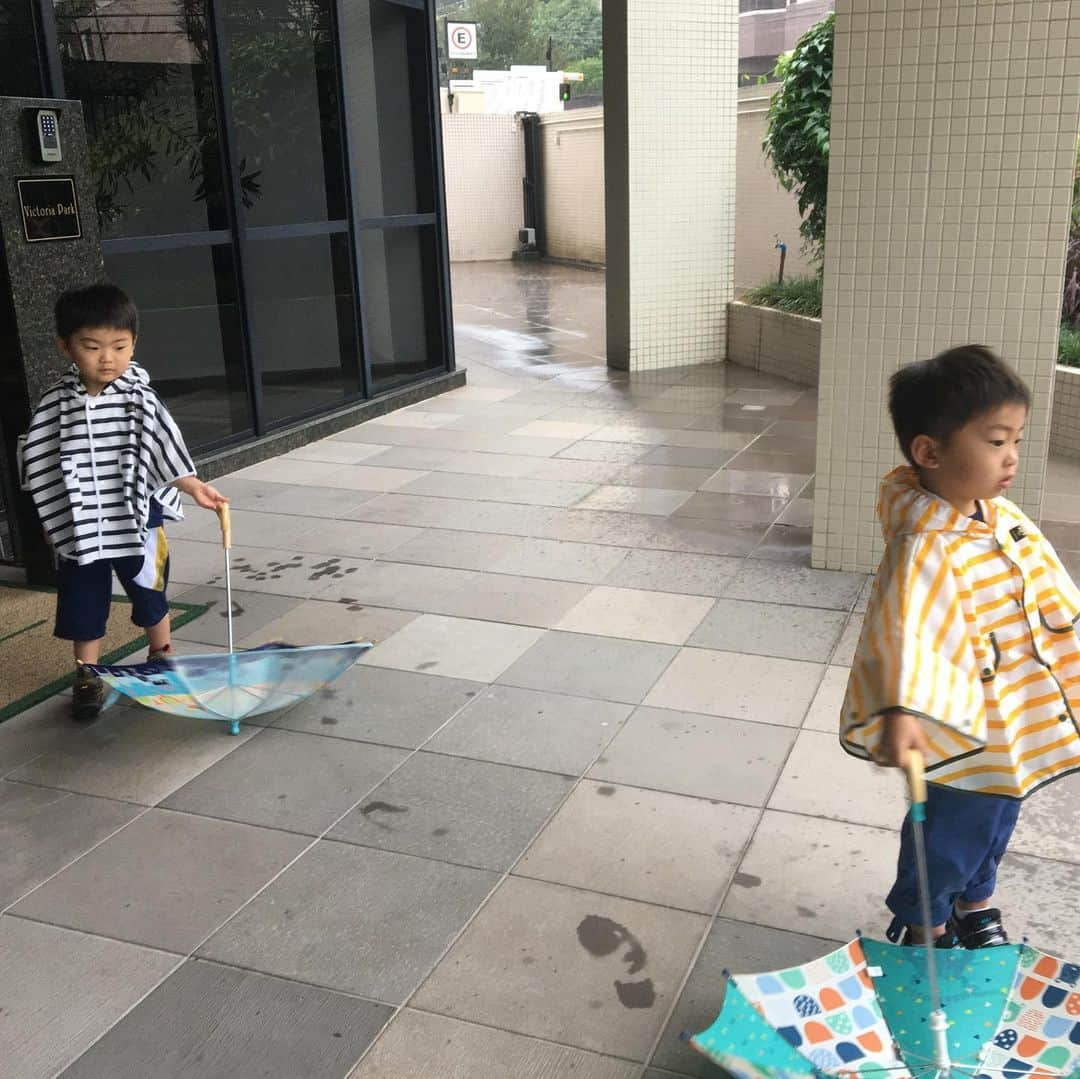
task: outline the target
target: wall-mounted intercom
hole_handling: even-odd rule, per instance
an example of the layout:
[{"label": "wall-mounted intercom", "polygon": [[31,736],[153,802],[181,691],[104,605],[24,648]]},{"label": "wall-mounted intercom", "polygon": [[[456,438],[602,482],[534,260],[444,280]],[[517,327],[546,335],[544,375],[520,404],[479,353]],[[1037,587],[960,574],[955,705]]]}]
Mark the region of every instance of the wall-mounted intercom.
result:
[{"label": "wall-mounted intercom", "polygon": [[38,109],[33,112],[35,143],[38,158],[43,163],[58,163],[62,161],[62,154],[59,129],[59,115],[57,111],[52,109]]}]

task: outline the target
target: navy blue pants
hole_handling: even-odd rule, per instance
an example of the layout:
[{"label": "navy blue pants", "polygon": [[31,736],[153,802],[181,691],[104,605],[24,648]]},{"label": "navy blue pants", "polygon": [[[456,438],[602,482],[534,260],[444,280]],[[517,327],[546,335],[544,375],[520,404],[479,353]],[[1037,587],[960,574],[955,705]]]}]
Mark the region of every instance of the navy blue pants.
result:
[{"label": "navy blue pants", "polygon": [[[940,925],[946,922],[957,899],[971,904],[985,901],[994,894],[998,866],[1014,831],[1020,810],[1020,802],[1013,799],[961,791],[930,783],[928,787],[925,829],[932,924]],[[886,901],[888,907],[904,925],[921,925],[923,920],[919,899],[911,819],[905,818],[902,830],[897,879]]]},{"label": "navy blue pants", "polygon": [[104,637],[111,606],[114,571],[131,602],[131,621],[141,629],[157,625],[169,612],[166,590],[169,570],[168,548],[163,528],[163,517],[159,504],[152,502],[148,524],[149,532],[143,554],[122,558],[104,559],[83,565],[61,557],[57,564],[58,582],[56,616],[54,634],[57,638],[75,641],[95,641]]}]

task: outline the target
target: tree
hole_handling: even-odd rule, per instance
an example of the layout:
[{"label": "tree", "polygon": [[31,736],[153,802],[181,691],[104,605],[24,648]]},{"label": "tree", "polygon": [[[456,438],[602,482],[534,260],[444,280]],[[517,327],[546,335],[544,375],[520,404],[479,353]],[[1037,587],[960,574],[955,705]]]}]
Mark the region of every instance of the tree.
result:
[{"label": "tree", "polygon": [[825,238],[833,52],[835,16],[831,15],[804,34],[791,52],[780,57],[774,73],[780,84],[770,103],[767,134],[762,146],[783,188],[797,192],[799,210],[803,217],[800,231],[810,252],[818,259],[822,257]]},{"label": "tree", "polygon": [[584,82],[575,85],[575,93],[603,94],[603,57],[593,56],[582,59],[567,61],[562,70],[581,73],[584,77]]},{"label": "tree", "polygon": [[571,66],[571,59],[581,60],[600,56],[602,49],[602,15],[597,0],[544,0],[538,5],[534,18],[534,31],[545,47],[548,40],[552,41],[552,68],[559,70],[581,70]]},{"label": "tree", "polygon": [[[535,29],[534,22],[539,0],[471,0],[467,7],[452,14],[455,21],[474,21],[478,24],[478,67],[499,70],[504,70],[515,64],[543,64],[546,38],[542,42]],[[440,41],[445,41],[444,18],[440,16]]]}]

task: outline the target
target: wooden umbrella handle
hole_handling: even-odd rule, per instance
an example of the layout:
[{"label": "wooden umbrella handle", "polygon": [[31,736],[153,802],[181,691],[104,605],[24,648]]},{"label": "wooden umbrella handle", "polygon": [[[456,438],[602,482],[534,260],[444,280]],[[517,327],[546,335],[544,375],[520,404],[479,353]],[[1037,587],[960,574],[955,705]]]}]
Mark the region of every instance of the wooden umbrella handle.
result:
[{"label": "wooden umbrella handle", "polygon": [[228,503],[222,502],[217,506],[216,510],[219,520],[221,528],[223,549],[227,550],[231,549],[231,524],[230,511]]},{"label": "wooden umbrella handle", "polygon": [[927,801],[927,789],[925,777],[925,767],[923,755],[917,750],[910,750],[904,763],[904,770],[906,774],[912,803],[920,805]]}]

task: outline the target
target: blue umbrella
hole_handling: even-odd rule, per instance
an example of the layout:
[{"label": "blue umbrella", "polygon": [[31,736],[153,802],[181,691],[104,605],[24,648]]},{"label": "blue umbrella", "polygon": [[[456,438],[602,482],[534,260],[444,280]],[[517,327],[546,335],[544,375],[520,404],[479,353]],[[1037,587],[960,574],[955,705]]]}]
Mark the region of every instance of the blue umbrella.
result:
[{"label": "blue umbrella", "polygon": [[114,666],[96,665],[89,666],[110,688],[150,708],[167,713],[229,722],[231,734],[239,734],[241,720],[293,706],[339,676],[373,646],[369,641],[299,647],[281,644],[268,644],[255,649],[235,651],[233,637],[231,572],[230,568],[231,530],[228,505],[219,507],[225,554],[229,653],[170,657],[142,664]]}]

